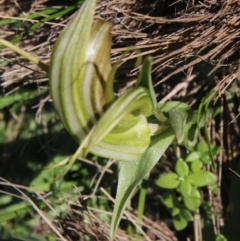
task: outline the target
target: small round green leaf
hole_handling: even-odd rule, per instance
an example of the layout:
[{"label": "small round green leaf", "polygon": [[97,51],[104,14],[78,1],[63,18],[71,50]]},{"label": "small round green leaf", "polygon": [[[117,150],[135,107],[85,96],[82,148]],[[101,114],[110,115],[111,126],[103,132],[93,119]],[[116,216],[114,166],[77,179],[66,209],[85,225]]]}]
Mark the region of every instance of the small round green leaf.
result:
[{"label": "small round green leaf", "polygon": [[200,153],[196,151],[192,151],[194,152],[189,153],[186,158],[185,161],[188,162],[192,162],[198,160],[199,160],[200,157]]},{"label": "small round green leaf", "polygon": [[180,160],[179,158],[176,164],[176,168],[175,169],[177,174],[182,177],[186,177],[189,173],[189,168],[186,162],[182,161],[184,160],[180,158]]},{"label": "small round green leaf", "polygon": [[192,172],[196,173],[197,172],[201,170],[203,164],[200,160],[196,160],[196,161],[191,162],[191,168]]},{"label": "small round green leaf", "polygon": [[172,209],[173,207],[177,206],[179,202],[178,201],[177,197],[173,192],[169,192],[165,194],[161,197],[161,199],[162,203],[167,207]]},{"label": "small round green leaf", "polygon": [[216,182],[216,175],[208,171],[201,170],[201,171],[194,173],[190,174],[187,178],[188,181],[193,185],[199,187],[208,186],[206,185],[212,184]]},{"label": "small round green leaf", "polygon": [[182,180],[184,181],[181,181],[179,186],[179,190],[182,196],[188,196],[190,194],[192,186],[187,180]]},{"label": "small round green leaf", "polygon": [[197,145],[196,149],[197,151],[202,153],[207,152],[209,151],[207,143],[203,141],[200,141]]},{"label": "small round green leaf", "polygon": [[176,207],[175,206],[172,210],[172,214],[171,212],[172,217],[173,217],[179,214],[180,213],[180,209]]},{"label": "small round green leaf", "polygon": [[211,163],[211,158],[209,154],[210,153],[203,153],[200,158],[201,161],[205,164],[210,165]]},{"label": "small round green leaf", "polygon": [[189,210],[194,211],[201,205],[201,200],[199,191],[195,188],[192,187],[190,194],[188,196],[184,196],[183,199],[183,201],[185,205]]},{"label": "small round green leaf", "polygon": [[178,175],[175,173],[166,173],[168,174],[164,174],[157,180],[156,184],[161,187],[163,188],[170,189],[174,189],[179,186],[180,181],[178,179]]},{"label": "small round green leaf", "polygon": [[179,214],[179,215],[173,217],[173,222],[174,228],[178,231],[182,230],[187,227],[188,221],[183,217]]},{"label": "small round green leaf", "polygon": [[193,217],[191,212],[187,209],[186,208],[182,208],[181,211],[181,215],[188,221],[193,221]]},{"label": "small round green leaf", "polygon": [[221,234],[219,235],[217,235],[215,241],[229,241]]}]

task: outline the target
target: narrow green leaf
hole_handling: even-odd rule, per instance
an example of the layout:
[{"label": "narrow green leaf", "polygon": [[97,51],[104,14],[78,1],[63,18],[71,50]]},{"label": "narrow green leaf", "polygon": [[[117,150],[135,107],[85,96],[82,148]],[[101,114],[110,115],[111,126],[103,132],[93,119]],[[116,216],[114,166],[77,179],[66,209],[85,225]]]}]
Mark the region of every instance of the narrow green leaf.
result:
[{"label": "narrow green leaf", "polygon": [[204,125],[204,131],[208,146],[210,158],[211,158],[211,164],[212,168],[216,173],[216,165],[214,161],[213,155],[211,147],[209,134],[207,126],[206,122],[207,123],[205,120]]},{"label": "narrow green leaf", "polygon": [[178,143],[184,142],[183,141],[184,139],[185,129],[187,118],[188,115],[186,111],[170,111],[169,113],[169,117],[170,123],[172,127],[176,134],[176,136]]},{"label": "narrow green leaf", "polygon": [[0,223],[5,222],[9,220],[14,219],[18,217],[22,216],[30,212],[31,210],[31,208],[29,204],[24,202],[21,202],[16,204],[11,205],[7,205],[9,206],[5,208],[5,209],[1,211],[0,219]]},{"label": "narrow green leaf", "polygon": [[10,106],[14,104],[17,104],[19,107],[22,106],[23,102],[26,103],[27,100],[31,100],[35,98],[40,96],[40,95],[45,93],[47,91],[45,90],[41,91],[37,90],[21,90],[16,92],[15,92],[10,95],[4,96],[1,95],[0,98],[0,109],[2,109]]},{"label": "narrow green leaf", "polygon": [[201,187],[209,185],[215,182],[216,182],[216,175],[208,171],[201,170],[201,171],[194,173],[190,174],[187,178],[188,181],[193,185],[199,187]]},{"label": "narrow green leaf", "polygon": [[138,203],[137,212],[137,218],[141,221],[143,220],[144,212],[146,205],[146,201],[147,189],[143,187],[141,187],[139,195]]},{"label": "narrow green leaf", "polygon": [[195,146],[198,141],[199,129],[196,122],[197,121],[197,117],[196,113],[189,113],[189,118],[188,116],[187,122],[185,127],[185,131],[184,144],[185,146],[190,148],[191,149]]},{"label": "narrow green leaf", "polygon": [[51,15],[59,11],[59,9],[52,8],[48,8],[46,9],[45,9],[41,11],[33,13],[30,13],[26,15],[27,14],[21,14],[19,17],[19,19],[4,19],[0,20],[0,26],[14,24],[12,23],[17,23],[23,21],[25,21],[25,19],[33,19],[42,18],[42,17],[47,15]]},{"label": "narrow green leaf", "polygon": [[18,47],[14,45],[10,42],[0,38],[0,43],[1,43],[11,49],[15,52],[27,59],[47,73],[48,71],[48,66],[42,62],[37,58],[25,51]]},{"label": "narrow green leaf", "polygon": [[118,184],[116,200],[114,208],[113,215],[111,223],[110,235],[110,239],[113,240],[114,235],[118,225],[122,216],[128,200],[136,187],[142,180],[152,169],[159,159],[163,154],[172,142],[174,138],[174,133],[172,130],[163,133],[157,136],[152,138],[151,143],[149,147],[139,160],[133,161],[131,162],[123,161],[119,163],[120,170],[119,175],[119,180]]},{"label": "narrow green leaf", "polygon": [[153,87],[151,74],[152,64],[152,58],[149,56],[147,56],[144,60],[142,67],[138,76],[138,80],[136,85],[139,86],[146,87],[144,88],[148,89],[151,97],[153,108],[154,110],[157,106],[157,102],[155,94]]},{"label": "narrow green leaf", "polygon": [[[57,12],[52,14],[49,16],[42,18],[41,21],[35,23],[22,34],[18,35],[12,39],[11,40],[10,42],[13,44],[18,42],[24,38],[27,35],[34,31],[39,27],[45,23],[46,22],[51,22],[51,20],[54,20],[63,16],[67,14],[77,8],[84,0],[83,1],[79,1],[74,4],[72,4],[68,7],[63,9],[57,9]],[[46,14],[40,10],[39,15],[43,16]],[[0,46],[0,50],[4,48],[4,46]]]},{"label": "narrow green leaf", "polygon": [[176,101],[169,101],[167,102],[158,104],[158,109],[163,112],[178,111],[186,111],[190,109],[190,106],[182,102]]}]

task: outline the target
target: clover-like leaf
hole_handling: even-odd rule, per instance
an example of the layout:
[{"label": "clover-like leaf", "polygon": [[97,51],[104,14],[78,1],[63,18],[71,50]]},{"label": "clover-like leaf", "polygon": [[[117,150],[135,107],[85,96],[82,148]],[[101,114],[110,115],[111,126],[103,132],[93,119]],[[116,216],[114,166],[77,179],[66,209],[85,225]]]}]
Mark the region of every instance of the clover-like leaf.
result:
[{"label": "clover-like leaf", "polygon": [[194,173],[190,174],[187,178],[188,181],[193,185],[197,187],[201,187],[209,185],[214,183],[215,181],[216,183],[216,175],[208,171],[201,170],[201,171]]}]

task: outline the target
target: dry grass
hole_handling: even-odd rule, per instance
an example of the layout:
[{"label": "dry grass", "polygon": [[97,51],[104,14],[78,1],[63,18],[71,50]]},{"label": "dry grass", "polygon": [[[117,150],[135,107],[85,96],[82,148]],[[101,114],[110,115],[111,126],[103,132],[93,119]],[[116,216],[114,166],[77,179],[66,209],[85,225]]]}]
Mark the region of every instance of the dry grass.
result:
[{"label": "dry grass", "polygon": [[[142,55],[146,55],[150,54],[154,56],[154,65],[153,72],[157,72],[157,79],[156,84],[162,83],[177,73],[184,71],[202,61],[206,61],[214,65],[213,71],[223,65],[231,63],[229,59],[235,54],[238,54],[240,43],[240,35],[239,31],[240,25],[240,4],[238,0],[226,1],[207,1],[196,3],[190,1],[181,4],[182,10],[172,13],[168,16],[160,17],[155,15],[161,15],[160,4],[165,1],[153,1],[150,5],[145,1],[116,1],[104,1],[104,5],[100,3],[97,9],[97,13],[103,18],[113,23],[113,37],[116,47],[113,51],[114,56],[122,53],[123,49],[118,46],[134,45],[140,50]],[[165,76],[164,75],[168,68],[171,68],[171,73]],[[125,59],[136,58],[134,54]],[[139,13],[140,9],[145,9],[145,13]],[[236,76],[239,77],[239,71],[236,70]],[[168,4],[174,6],[171,0]],[[145,8],[145,6],[149,6],[149,10]],[[235,56],[239,60],[239,55]],[[178,2],[174,5],[180,5]]]},{"label": "dry grass", "polygon": [[[33,232],[44,237],[47,233],[51,232],[55,234],[58,241],[81,241],[86,240],[86,237],[93,241],[105,241],[109,240],[109,225],[97,217],[103,214],[111,216],[112,214],[101,210],[87,207],[85,203],[86,199],[79,194],[78,200],[72,201],[67,199],[74,194],[72,193],[65,193],[58,197],[58,204],[57,204],[51,200],[51,193],[45,193],[35,189],[12,183],[0,177],[0,185],[13,188],[15,190],[15,194],[0,190],[0,194],[7,194],[24,201],[32,207],[42,220],[38,226],[36,226]],[[156,222],[144,216],[142,221],[138,220],[135,210],[125,211],[123,219],[129,220],[142,236],[141,240],[145,240],[149,241],[154,240],[177,241],[177,239],[172,231],[171,232],[163,222]],[[115,241],[139,240],[139,236],[135,237],[126,233],[125,231],[118,229],[115,236]],[[63,205],[64,209],[67,214],[63,219],[56,209],[57,205]],[[40,209],[32,199],[31,196],[35,196],[35,199],[40,200],[44,203],[45,208]],[[114,200],[103,188],[102,191],[108,199],[114,202]],[[48,215],[49,210],[54,213],[54,217]],[[142,231],[147,229],[147,232]]]}]

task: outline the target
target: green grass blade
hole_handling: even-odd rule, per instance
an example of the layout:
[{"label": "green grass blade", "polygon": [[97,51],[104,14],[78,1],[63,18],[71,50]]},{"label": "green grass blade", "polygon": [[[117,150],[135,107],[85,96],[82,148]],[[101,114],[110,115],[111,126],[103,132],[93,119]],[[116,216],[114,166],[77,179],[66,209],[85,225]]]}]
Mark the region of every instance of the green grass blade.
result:
[{"label": "green grass blade", "polygon": [[[34,24],[26,31],[24,33],[17,36],[11,40],[9,41],[12,43],[16,43],[20,41],[26,36],[30,34],[30,33],[34,31],[38,28],[43,24],[46,22],[48,22],[57,18],[62,17],[75,9],[84,1],[82,0],[80,1],[77,2],[77,3],[70,6],[63,10],[61,10],[49,16],[42,19],[38,22]],[[0,50],[5,48],[5,46],[0,46]]]}]

